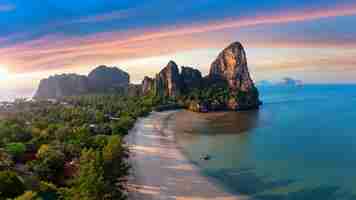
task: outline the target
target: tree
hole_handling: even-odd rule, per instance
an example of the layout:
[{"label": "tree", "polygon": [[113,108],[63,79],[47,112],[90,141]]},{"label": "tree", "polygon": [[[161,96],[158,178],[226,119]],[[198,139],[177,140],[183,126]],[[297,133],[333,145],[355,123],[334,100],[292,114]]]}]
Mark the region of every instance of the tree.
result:
[{"label": "tree", "polygon": [[10,169],[13,165],[14,164],[9,154],[2,150],[0,150],[0,170],[6,170]]},{"label": "tree", "polygon": [[15,160],[17,160],[21,158],[22,157],[26,150],[26,146],[22,143],[11,143],[7,144],[5,148],[8,153],[13,156]]},{"label": "tree", "polygon": [[57,178],[63,173],[64,167],[64,160],[65,158],[63,153],[59,150],[52,146],[48,145],[42,145],[38,151],[36,155],[38,159],[30,163],[30,168],[42,179],[52,181],[57,181]]},{"label": "tree", "polygon": [[116,134],[126,135],[128,133],[129,129],[131,129],[135,121],[133,118],[127,115],[126,115],[124,116],[123,116],[117,121],[112,124],[113,133]]},{"label": "tree", "polygon": [[98,135],[94,136],[94,138],[93,144],[94,148],[99,149],[105,148],[103,147],[106,146],[108,142],[108,137],[110,136],[104,135]]},{"label": "tree", "polygon": [[25,193],[18,197],[13,200],[42,200],[42,198],[40,198],[36,192],[30,191],[26,191]]},{"label": "tree", "polygon": [[109,190],[110,196],[114,199],[122,199],[125,195],[121,192],[124,188],[122,183],[123,179],[128,173],[128,166],[125,160],[126,152],[123,146],[121,137],[116,135],[117,136],[111,136],[109,140],[107,145],[103,149],[104,174],[105,180],[107,184],[107,189]]},{"label": "tree", "polygon": [[78,176],[75,177],[72,188],[69,189],[62,192],[62,198],[70,200],[94,200],[105,199],[105,193],[104,170],[102,164],[102,156],[100,151],[96,151],[92,149],[87,150],[83,150],[80,160],[80,166]]},{"label": "tree", "polygon": [[0,197],[5,198],[3,199],[10,198],[14,198],[22,194],[23,194],[24,190],[25,190],[25,186],[23,182],[17,175],[15,172],[4,170],[6,171],[0,171]]},{"label": "tree", "polygon": [[29,131],[22,126],[21,126],[20,122],[15,121],[17,120],[12,120],[10,121],[6,121],[0,122],[0,142],[4,144],[5,144],[8,142],[26,142],[30,140],[31,139],[31,135]]},{"label": "tree", "polygon": [[40,185],[39,193],[43,199],[58,199],[58,188],[52,183],[46,182],[41,180]]},{"label": "tree", "polygon": [[91,135],[90,130],[89,128],[85,126],[80,126],[82,127],[79,127],[74,130],[72,142],[74,142],[74,144],[77,144],[81,146],[82,148],[89,147],[91,143]]}]

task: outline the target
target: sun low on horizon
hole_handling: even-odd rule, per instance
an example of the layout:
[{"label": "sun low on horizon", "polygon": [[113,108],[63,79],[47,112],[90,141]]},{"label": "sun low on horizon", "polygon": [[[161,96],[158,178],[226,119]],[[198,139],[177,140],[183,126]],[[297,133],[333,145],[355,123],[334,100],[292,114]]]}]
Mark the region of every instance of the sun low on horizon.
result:
[{"label": "sun low on horizon", "polygon": [[0,80],[4,80],[8,78],[9,78],[9,73],[6,67],[0,64]]}]

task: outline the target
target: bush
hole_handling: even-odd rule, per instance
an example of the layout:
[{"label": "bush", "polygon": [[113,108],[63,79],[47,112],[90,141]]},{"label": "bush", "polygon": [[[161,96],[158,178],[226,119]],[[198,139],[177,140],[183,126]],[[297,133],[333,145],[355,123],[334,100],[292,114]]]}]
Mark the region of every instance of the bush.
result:
[{"label": "bush", "polygon": [[129,130],[133,127],[135,121],[132,117],[128,116],[122,116],[120,119],[112,124],[112,129],[114,134],[119,134],[123,135],[127,134]]},{"label": "bush", "polygon": [[25,190],[25,186],[22,180],[18,177],[16,173],[11,171],[1,171],[0,174],[0,196],[5,199],[8,198],[14,198],[22,194],[23,194],[24,190]]},{"label": "bush", "polygon": [[63,153],[59,150],[49,145],[42,145],[38,151],[36,155],[38,159],[30,163],[30,168],[43,180],[56,181],[58,177],[62,175],[64,168],[65,157]]},{"label": "bush", "polygon": [[104,173],[104,177],[108,187],[107,189],[110,191],[110,196],[115,199],[119,199],[123,198],[124,194],[122,193],[120,189],[123,189],[123,185],[121,181],[128,173],[128,165],[125,160],[126,155],[126,151],[122,145],[122,139],[118,136],[111,136],[109,140],[107,145],[103,149],[103,155]]},{"label": "bush", "polygon": [[110,136],[102,135],[98,135],[94,136],[93,146],[95,147],[93,148],[100,149],[104,148],[105,144],[106,146],[108,142],[108,137]]},{"label": "bush", "polygon": [[48,182],[42,181],[40,183],[40,192],[39,194],[45,199],[58,199],[58,191],[57,187],[53,184]]},{"label": "bush", "polygon": [[11,158],[11,156],[7,153],[1,150],[0,151],[0,170],[6,170],[10,169],[13,165],[14,164]]},{"label": "bush", "polygon": [[14,199],[17,200],[42,200],[42,198],[40,198],[36,192],[30,191],[26,191],[25,193],[20,196]]},{"label": "bush", "polygon": [[47,144],[43,144],[45,145],[41,145],[41,146],[38,150],[36,156],[36,157],[40,159],[45,157],[48,153],[50,149],[49,150],[50,146]]},{"label": "bush", "polygon": [[65,143],[64,146],[64,152],[66,156],[66,158],[70,158],[69,159],[76,157],[79,157],[81,152],[81,147],[75,144],[67,143]]},{"label": "bush", "polygon": [[105,186],[103,174],[104,173],[102,165],[102,159],[101,152],[92,149],[88,150],[84,150],[81,155],[80,162],[79,174],[78,174],[73,181],[73,187],[65,190],[62,190],[61,195],[62,199],[69,200],[91,200],[104,199],[105,193]]},{"label": "bush", "polygon": [[17,123],[19,122],[11,121],[2,121],[4,122],[0,122],[0,142],[4,143],[11,142],[25,142],[29,141],[32,137],[29,131],[24,128]]},{"label": "bush", "polygon": [[5,148],[6,152],[7,152],[12,155],[15,159],[16,160],[21,158],[25,152],[26,151],[26,147],[25,144],[21,143],[9,143],[11,144],[7,144]]}]

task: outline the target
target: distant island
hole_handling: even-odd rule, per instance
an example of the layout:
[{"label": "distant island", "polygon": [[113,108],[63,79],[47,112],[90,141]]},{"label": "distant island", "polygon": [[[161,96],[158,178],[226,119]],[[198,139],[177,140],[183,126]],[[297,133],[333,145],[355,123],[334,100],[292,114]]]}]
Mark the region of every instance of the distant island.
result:
[{"label": "distant island", "polygon": [[73,96],[102,93],[118,93],[132,97],[149,95],[157,97],[161,105],[170,105],[175,104],[196,112],[203,112],[223,110],[241,110],[254,109],[258,108],[261,103],[258,91],[251,78],[248,70],[246,54],[242,44],[238,42],[234,42],[222,51],[211,65],[209,74],[204,77],[198,69],[182,66],[180,72],[177,64],[172,60],[153,78],[149,77],[145,77],[141,84],[131,84],[129,74],[121,69],[114,67],[100,66],[90,72],[88,76],[73,74],[66,74],[51,76],[49,78],[41,80],[40,84],[34,97],[36,99],[55,99],[69,96]]},{"label": "distant island", "polygon": [[263,80],[256,83],[257,86],[261,87],[278,86],[299,86],[303,85],[303,81],[289,77],[285,77],[280,80],[275,81]]}]

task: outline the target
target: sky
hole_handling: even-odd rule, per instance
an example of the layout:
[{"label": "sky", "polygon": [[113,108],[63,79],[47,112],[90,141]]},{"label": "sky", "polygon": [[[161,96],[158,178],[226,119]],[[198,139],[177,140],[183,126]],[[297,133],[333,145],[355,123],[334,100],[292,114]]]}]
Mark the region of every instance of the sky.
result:
[{"label": "sky", "polygon": [[222,49],[235,41],[240,41],[246,49],[250,72],[255,80],[276,80],[288,76],[309,83],[356,83],[356,0],[251,0],[247,1],[235,0],[87,0],[83,1],[63,0],[0,0],[0,96],[19,94],[33,94],[40,80],[52,74],[65,73],[73,73],[86,74],[98,65],[116,66],[130,73],[132,82],[139,83],[145,75],[152,76],[167,64],[169,60],[175,60],[179,66],[194,66],[207,75],[211,63]]}]

